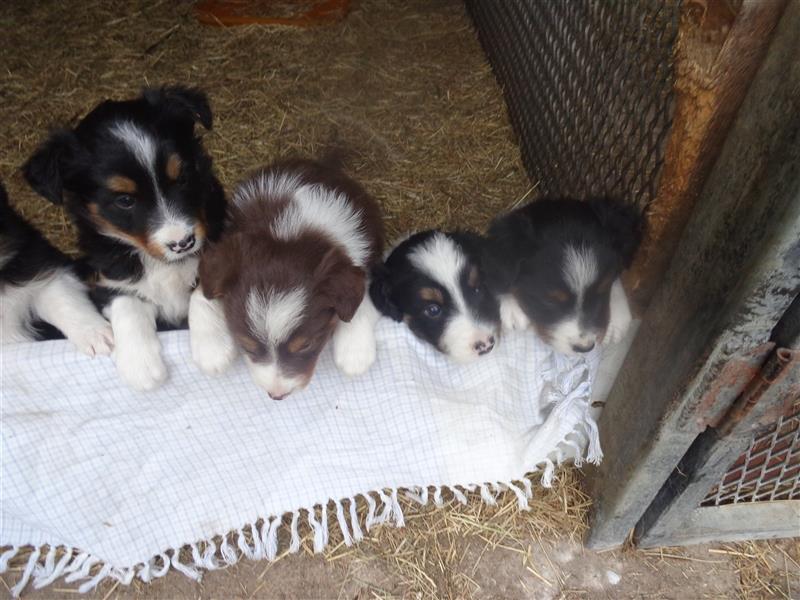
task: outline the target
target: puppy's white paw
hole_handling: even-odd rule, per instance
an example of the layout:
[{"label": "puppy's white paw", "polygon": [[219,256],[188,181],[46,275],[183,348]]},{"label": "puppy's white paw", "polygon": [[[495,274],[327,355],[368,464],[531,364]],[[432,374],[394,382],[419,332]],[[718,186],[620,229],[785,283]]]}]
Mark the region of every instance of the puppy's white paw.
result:
[{"label": "puppy's white paw", "polygon": [[504,331],[523,330],[529,328],[530,321],[515,298],[510,295],[504,295],[500,300],[500,313],[501,323]]},{"label": "puppy's white paw", "polygon": [[341,372],[348,376],[356,376],[365,373],[374,362],[376,358],[376,342],[373,335],[342,335],[334,337],[333,344],[334,362]]},{"label": "puppy's white paw", "polygon": [[626,295],[621,282],[618,278],[612,286],[610,294],[610,312],[609,323],[602,342],[606,345],[618,343],[624,338],[632,322],[632,316]]},{"label": "puppy's white paw", "polygon": [[167,380],[167,369],[161,357],[161,347],[156,337],[138,347],[127,345],[123,346],[117,345],[112,354],[119,374],[123,381],[132,388],[139,391],[151,391],[157,388]]},{"label": "puppy's white paw", "polygon": [[204,373],[211,375],[218,375],[226,371],[236,359],[237,351],[232,339],[225,335],[214,335],[211,331],[190,330],[190,342],[193,361]]},{"label": "puppy's white paw", "polygon": [[79,330],[67,337],[77,348],[81,352],[91,357],[100,356],[106,356],[111,354],[114,348],[114,338],[112,329],[109,323],[103,319],[98,319],[97,323],[87,324],[85,328]]},{"label": "puppy's white paw", "polygon": [[625,336],[629,328],[632,321],[630,313],[628,311],[627,315],[621,315],[616,318],[612,318],[609,322],[603,341],[605,345],[615,344],[621,341]]}]

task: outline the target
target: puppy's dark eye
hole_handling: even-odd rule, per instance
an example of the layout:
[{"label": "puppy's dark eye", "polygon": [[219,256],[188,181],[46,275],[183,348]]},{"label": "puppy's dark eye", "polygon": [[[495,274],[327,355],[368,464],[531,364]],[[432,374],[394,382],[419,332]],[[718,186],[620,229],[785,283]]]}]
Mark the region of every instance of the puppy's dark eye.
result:
[{"label": "puppy's dark eye", "polygon": [[128,210],[132,209],[135,204],[135,198],[129,195],[121,195],[114,198],[114,205],[119,208],[124,210]]},{"label": "puppy's dark eye", "polygon": [[432,302],[431,304],[427,305],[423,311],[426,316],[430,318],[438,318],[441,313],[441,306]]},{"label": "puppy's dark eye", "polygon": [[181,186],[185,186],[188,182],[188,177],[186,173],[186,169],[185,168],[180,171],[176,180],[177,185]]}]

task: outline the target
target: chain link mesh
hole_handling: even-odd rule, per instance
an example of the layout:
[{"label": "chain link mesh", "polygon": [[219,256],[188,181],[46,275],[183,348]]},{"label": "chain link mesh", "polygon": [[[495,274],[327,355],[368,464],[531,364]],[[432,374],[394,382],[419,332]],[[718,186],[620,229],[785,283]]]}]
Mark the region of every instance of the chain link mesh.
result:
[{"label": "chain link mesh", "polygon": [[680,10],[680,0],[640,0],[636,2],[604,0],[466,0],[478,34],[505,95],[510,117],[520,144],[524,164],[541,195],[579,197],[610,195],[634,202],[642,209],[655,198],[666,138],[671,125],[673,86],[673,47],[677,33]]},{"label": "chain link mesh", "polygon": [[713,488],[701,504],[703,506],[717,506],[726,504],[777,500],[800,499],[800,405],[791,414],[781,418],[763,434],[755,438],[746,452],[742,454],[723,477],[721,483]]}]

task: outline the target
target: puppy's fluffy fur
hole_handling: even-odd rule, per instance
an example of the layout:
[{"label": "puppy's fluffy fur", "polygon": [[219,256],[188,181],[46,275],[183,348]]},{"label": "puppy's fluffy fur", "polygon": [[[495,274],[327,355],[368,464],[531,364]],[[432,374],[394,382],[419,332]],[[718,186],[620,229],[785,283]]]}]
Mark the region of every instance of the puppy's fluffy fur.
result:
[{"label": "puppy's fluffy fur", "polygon": [[401,242],[391,251],[384,264],[374,270],[370,291],[374,305],[385,315],[399,322],[405,322],[412,332],[458,362],[467,362],[490,352],[494,347],[500,324],[498,305],[494,296],[486,289],[481,264],[484,241],[480,236],[465,232],[450,233],[428,230],[413,235]]},{"label": "puppy's fluffy fur", "polygon": [[505,329],[524,329],[531,323],[540,336],[557,350],[564,353],[589,352],[599,342],[612,343],[622,338],[631,321],[630,309],[619,276],[631,263],[642,236],[642,220],[634,207],[606,199],[588,201],[543,199],[516,210],[495,220],[489,230],[490,245],[486,258],[486,269],[490,276],[490,286],[501,298],[501,316]]},{"label": "puppy's fluffy fur", "polygon": [[114,361],[122,378],[134,388],[145,390],[157,387],[168,377],[156,332],[156,321],[171,325],[180,324],[187,316],[190,295],[197,278],[198,254],[206,241],[217,238],[223,224],[225,205],[223,189],[212,173],[211,161],[194,131],[196,121],[208,129],[212,124],[212,114],[206,96],[198,90],[176,87],[145,90],[140,98],[124,101],[106,101],[97,106],[74,128],[54,132],[23,167],[26,178],[35,190],[54,203],[63,204],[78,228],[79,245],[93,273],[95,298],[110,321],[115,335]]},{"label": "puppy's fluffy fur", "polygon": [[367,273],[380,259],[383,242],[381,218],[378,207],[360,186],[342,172],[334,159],[323,163],[298,159],[274,163],[240,184],[234,194],[226,234],[203,255],[200,268],[201,289],[194,293],[189,317],[193,358],[204,371],[211,373],[223,371],[241,350],[256,383],[277,400],[309,384],[319,355],[329,338],[334,335],[334,360],[346,375],[364,372],[375,359],[374,325],[379,315],[366,295]]},{"label": "puppy's fluffy fur", "polygon": [[10,206],[5,190],[0,183],[0,343],[10,343],[40,339],[45,333],[42,322],[55,327],[81,351],[91,356],[110,353],[113,346],[113,337],[109,324],[99,313],[89,298],[88,291],[77,275],[72,261],[54,247]]}]

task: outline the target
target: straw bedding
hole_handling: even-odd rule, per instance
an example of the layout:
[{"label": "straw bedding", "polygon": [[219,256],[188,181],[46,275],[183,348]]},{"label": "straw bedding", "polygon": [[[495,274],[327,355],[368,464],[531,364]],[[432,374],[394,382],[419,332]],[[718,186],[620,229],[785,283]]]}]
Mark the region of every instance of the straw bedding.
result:
[{"label": "straw bedding", "polygon": [[52,125],[73,122],[103,98],[123,98],[136,93],[143,86],[179,82],[204,88],[211,98],[216,120],[214,130],[204,138],[227,189],[250,170],[283,154],[314,154],[333,141],[351,151],[351,171],[383,205],[389,236],[423,227],[483,227],[490,217],[522,196],[530,189],[507,123],[503,101],[461,6],[456,2],[406,2],[400,10],[388,0],[357,3],[345,21],[329,27],[304,29],[251,26],[232,28],[205,27],[196,22],[191,4],[156,0],[144,2],[93,0],[77,3],[11,1],[0,7],[4,36],[0,51],[2,102],[0,106],[0,176],[7,180],[12,201],[63,248],[71,249],[73,237],[61,212],[30,192],[16,171]]},{"label": "straw bedding", "polygon": [[[191,2],[107,0],[72,2],[7,0],[0,5],[0,173],[16,206],[63,249],[75,251],[73,231],[61,211],[30,192],[17,170],[52,125],[74,122],[103,98],[127,98],[144,86],[179,82],[204,88],[212,100],[216,122],[204,139],[227,190],[251,169],[284,154],[313,154],[333,142],[351,151],[350,170],[383,205],[389,237],[424,227],[483,227],[492,215],[535,194],[535,186],[526,177],[509,126],[502,97],[459,2],[368,0],[355,3],[346,21],[322,28],[302,29],[250,26],[226,29],[201,26],[195,21]],[[538,490],[530,512],[518,513],[513,493],[501,498],[495,508],[477,502],[434,510],[406,507],[407,525],[403,530],[383,529],[353,549],[331,542],[325,557],[335,565],[355,565],[376,559],[392,567],[400,589],[423,596],[466,597],[481,591],[480,577],[475,574],[482,556],[501,546],[526,554],[533,540],[581,539],[589,503],[574,469],[561,470],[552,490]],[[740,566],[746,588],[758,595],[760,572],[755,562]],[[19,555],[7,576],[12,580],[26,557]],[[462,568],[465,546],[472,548],[471,568]],[[129,594],[137,597],[147,595],[146,587],[137,582]],[[114,588],[98,590],[97,597],[110,596]],[[800,560],[796,546],[790,557]],[[386,595],[375,587],[371,595]],[[746,551],[736,558],[746,562]]]}]

